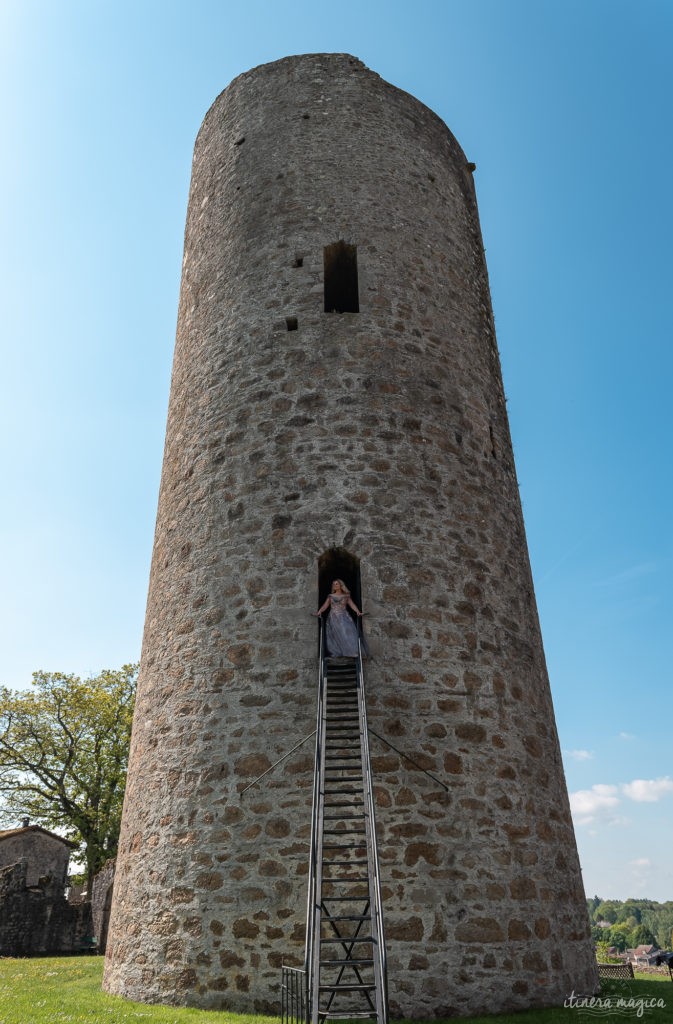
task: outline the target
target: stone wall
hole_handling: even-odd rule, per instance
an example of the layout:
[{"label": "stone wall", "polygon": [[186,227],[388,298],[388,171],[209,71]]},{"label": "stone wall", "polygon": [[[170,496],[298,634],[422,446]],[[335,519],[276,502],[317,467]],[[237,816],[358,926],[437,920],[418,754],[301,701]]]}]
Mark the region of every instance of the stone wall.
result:
[{"label": "stone wall", "polygon": [[92,881],[91,906],[93,925],[93,934],[96,939],[98,953],[104,953],[106,948],[110,913],[112,901],[115,872],[115,858],[108,860]]},{"label": "stone wall", "polygon": [[[104,984],[107,989],[137,999],[256,1011],[277,1010],[280,964],[302,962],[312,763],[310,744],[244,797],[241,790],[314,727],[317,639],[318,559],[333,548],[358,559],[372,658],[366,670],[371,727],[449,785],[449,794],[380,741],[373,742],[391,1006],[394,1015],[419,1018],[553,1004],[596,985],[596,972],[539,628],[505,407],[471,167],[447,127],[421,103],[380,79],[353,57],[336,54],[288,58],[241,75],[215,100],[195,146],[167,432],[132,748]],[[324,310],[324,248],[342,239],[357,247],[359,313],[331,313]]]},{"label": "stone wall", "polygon": [[0,868],[0,956],[15,957],[78,952],[90,947],[92,928],[90,904],[69,905],[63,894],[55,896],[48,886],[28,885],[28,863],[24,860]]},{"label": "stone wall", "polygon": [[38,826],[29,826],[10,832],[4,833],[0,842],[0,867],[14,864],[20,860],[25,859],[27,866],[27,886],[37,886],[41,879],[49,878],[47,886],[57,895],[63,895],[65,890],[70,852],[73,844],[68,843]]}]

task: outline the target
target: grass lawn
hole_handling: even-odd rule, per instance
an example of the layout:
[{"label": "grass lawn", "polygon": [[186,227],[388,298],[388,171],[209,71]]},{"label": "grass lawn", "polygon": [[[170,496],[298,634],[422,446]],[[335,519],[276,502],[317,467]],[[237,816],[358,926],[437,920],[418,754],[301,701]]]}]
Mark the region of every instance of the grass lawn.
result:
[{"label": "grass lawn", "polygon": [[[139,1004],[105,994],[100,989],[103,961],[100,957],[0,959],[0,1024],[131,1024],[135,1022],[167,1024],[278,1024],[277,1018]],[[577,1008],[526,1011],[522,1013],[462,1018],[462,1024],[569,1024],[586,1024],[587,1020],[610,1021],[615,1019],[652,1024],[669,1024],[673,1019],[673,983],[659,976],[640,975],[635,981],[604,981],[601,997],[611,999],[615,1012],[606,1009],[603,1013]],[[646,1005],[651,1000],[664,1000],[664,1007],[651,1008]],[[632,1002],[617,1004],[619,999]]]}]

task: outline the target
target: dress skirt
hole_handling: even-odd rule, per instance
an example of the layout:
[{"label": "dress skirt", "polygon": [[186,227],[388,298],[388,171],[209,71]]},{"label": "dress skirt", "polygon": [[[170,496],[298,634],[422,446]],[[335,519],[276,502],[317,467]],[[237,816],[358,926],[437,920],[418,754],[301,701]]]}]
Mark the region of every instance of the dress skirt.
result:
[{"label": "dress skirt", "polygon": [[[358,626],[347,610],[345,598],[338,598],[332,594],[329,614],[327,619],[325,633],[326,643],[329,656],[334,657],[358,657]],[[366,653],[365,646],[363,641],[363,653]]]}]

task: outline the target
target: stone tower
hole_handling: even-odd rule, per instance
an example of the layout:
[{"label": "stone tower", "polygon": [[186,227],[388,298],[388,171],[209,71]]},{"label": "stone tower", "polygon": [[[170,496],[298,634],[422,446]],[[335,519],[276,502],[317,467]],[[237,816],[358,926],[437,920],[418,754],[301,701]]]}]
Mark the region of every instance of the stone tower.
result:
[{"label": "stone tower", "polygon": [[246,793],[241,791],[314,729],[317,627],[310,615],[334,575],[345,579],[364,606],[372,656],[366,671],[393,1016],[418,1018],[559,1003],[569,993],[593,990],[595,967],[536,609],[508,427],[471,166],[443,122],[419,101],[387,83],[350,55],[322,54],[286,58],[239,76],[211,106],[196,141],[186,231],[174,367],[137,706],[104,983],[107,990],[135,999],[251,1011],[277,1010],[281,963],[302,963],[313,755],[310,741]]}]

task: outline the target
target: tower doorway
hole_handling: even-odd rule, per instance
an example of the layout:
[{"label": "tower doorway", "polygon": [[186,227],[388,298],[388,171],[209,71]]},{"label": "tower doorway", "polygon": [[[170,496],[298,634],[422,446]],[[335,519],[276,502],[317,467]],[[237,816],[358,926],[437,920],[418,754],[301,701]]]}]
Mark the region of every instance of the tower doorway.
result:
[{"label": "tower doorway", "polygon": [[341,579],[349,590],[354,603],[361,609],[362,605],[360,566],[360,560],[345,549],[335,547],[327,550],[318,558],[319,607],[321,606],[330,592],[332,584],[335,579]]}]

